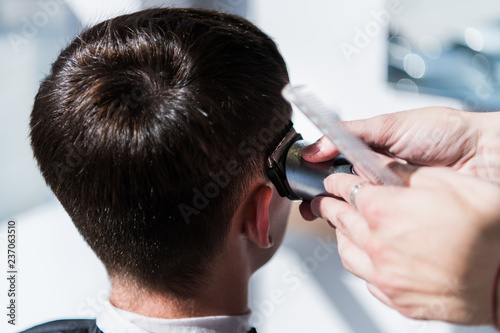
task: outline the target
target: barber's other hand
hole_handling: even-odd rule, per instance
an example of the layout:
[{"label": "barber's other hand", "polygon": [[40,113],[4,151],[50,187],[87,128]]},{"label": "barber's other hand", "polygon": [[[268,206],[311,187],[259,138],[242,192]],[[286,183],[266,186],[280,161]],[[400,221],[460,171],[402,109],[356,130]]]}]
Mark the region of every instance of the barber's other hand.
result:
[{"label": "barber's other hand", "polygon": [[500,187],[490,182],[460,174],[448,168],[431,168],[421,167],[409,177],[409,187],[363,185],[355,196],[356,210],[350,204],[350,194],[353,187],[363,181],[358,175],[333,174],[324,181],[327,191],[346,200],[345,202],[329,197],[317,197],[311,203],[312,211],[317,215],[329,220],[336,228],[340,256],[346,269],[367,281],[369,290],[374,296],[406,316],[419,319],[432,319],[464,324],[492,324],[492,294],[495,272],[500,260]]},{"label": "barber's other hand", "polygon": [[[483,178],[500,184],[500,131],[497,126],[500,122],[500,112],[480,113],[473,113],[440,107],[431,107],[377,116],[369,119],[342,122],[345,127],[375,149],[383,153],[397,157],[416,165],[435,166],[448,166],[463,173]],[[321,140],[305,149],[302,153],[304,159],[310,162],[323,162],[340,154],[326,137]]]}]

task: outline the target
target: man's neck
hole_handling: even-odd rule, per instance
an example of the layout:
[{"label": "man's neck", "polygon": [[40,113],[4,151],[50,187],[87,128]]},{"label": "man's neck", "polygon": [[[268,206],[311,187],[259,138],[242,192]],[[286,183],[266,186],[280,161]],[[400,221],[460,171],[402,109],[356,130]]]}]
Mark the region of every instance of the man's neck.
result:
[{"label": "man's neck", "polygon": [[[112,278],[112,288],[110,298],[111,304],[118,308],[149,317],[170,319],[181,318],[214,316],[229,315],[233,316],[246,314],[249,312],[248,305],[248,284],[251,273],[242,258],[230,258],[234,255],[229,252],[229,258],[220,258],[218,267],[202,287],[196,297],[188,298],[182,298],[174,296],[144,291],[144,289],[116,278]],[[234,263],[228,266],[229,261]]]}]

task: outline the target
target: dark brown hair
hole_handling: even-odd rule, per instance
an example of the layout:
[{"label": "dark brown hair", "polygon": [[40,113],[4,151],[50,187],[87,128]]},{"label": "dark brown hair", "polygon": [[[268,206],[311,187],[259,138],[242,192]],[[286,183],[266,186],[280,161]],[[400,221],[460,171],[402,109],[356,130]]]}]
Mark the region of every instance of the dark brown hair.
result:
[{"label": "dark brown hair", "polygon": [[252,180],[264,176],[264,159],[280,137],[292,110],[281,97],[280,91],[288,81],[286,66],[273,41],[245,19],[229,14],[205,10],[168,8],[147,10],[105,21],[86,30],[61,52],[41,86],[35,100],[31,117],[31,144],[43,176],[72,219],[81,234],[103,262],[111,276],[119,275],[154,291],[169,292],[182,297],[194,295],[216,252],[221,250],[233,215]]}]

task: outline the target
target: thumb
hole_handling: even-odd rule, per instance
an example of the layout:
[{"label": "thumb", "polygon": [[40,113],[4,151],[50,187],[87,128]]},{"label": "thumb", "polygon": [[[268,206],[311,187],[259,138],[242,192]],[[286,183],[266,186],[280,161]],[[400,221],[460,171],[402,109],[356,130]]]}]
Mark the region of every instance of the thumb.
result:
[{"label": "thumb", "polygon": [[[394,121],[394,117],[390,117],[387,115],[382,115],[371,118],[359,120],[338,122],[338,124],[359,138],[370,146],[384,149],[389,147],[389,140],[394,138]],[[302,150],[302,156],[306,161],[314,163],[327,161],[337,156],[341,153],[327,137],[323,135],[323,137],[311,145]]]},{"label": "thumb", "polygon": [[330,140],[325,136],[324,136],[314,143],[304,148],[301,153],[304,160],[314,163],[327,161],[337,157],[340,153]]}]

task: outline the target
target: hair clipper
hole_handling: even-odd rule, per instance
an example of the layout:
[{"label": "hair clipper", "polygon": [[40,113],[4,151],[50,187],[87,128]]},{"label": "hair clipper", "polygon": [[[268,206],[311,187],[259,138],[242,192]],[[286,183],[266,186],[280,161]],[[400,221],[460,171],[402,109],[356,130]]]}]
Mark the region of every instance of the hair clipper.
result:
[{"label": "hair clipper", "polygon": [[326,162],[318,163],[311,163],[302,159],[302,149],[311,144],[302,139],[302,136],[296,132],[291,124],[287,133],[267,159],[267,172],[269,177],[282,197],[287,197],[292,200],[312,200],[315,196],[322,195],[329,195],[325,190],[323,182],[325,178],[334,173],[341,173],[356,174],[352,164],[341,155],[334,159]]}]

